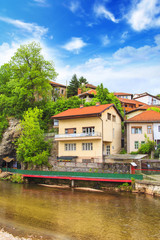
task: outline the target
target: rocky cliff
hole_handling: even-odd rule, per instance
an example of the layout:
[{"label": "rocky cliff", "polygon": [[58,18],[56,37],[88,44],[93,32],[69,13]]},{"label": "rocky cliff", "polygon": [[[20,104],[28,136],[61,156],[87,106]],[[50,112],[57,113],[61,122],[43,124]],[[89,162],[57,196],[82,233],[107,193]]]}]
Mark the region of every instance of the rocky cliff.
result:
[{"label": "rocky cliff", "polygon": [[0,143],[0,157],[3,157],[9,155],[14,155],[15,151],[15,147],[13,143],[15,140],[20,134],[20,129],[19,120],[18,120],[14,118],[10,118],[9,121],[9,126],[5,131],[3,134],[3,137]]}]

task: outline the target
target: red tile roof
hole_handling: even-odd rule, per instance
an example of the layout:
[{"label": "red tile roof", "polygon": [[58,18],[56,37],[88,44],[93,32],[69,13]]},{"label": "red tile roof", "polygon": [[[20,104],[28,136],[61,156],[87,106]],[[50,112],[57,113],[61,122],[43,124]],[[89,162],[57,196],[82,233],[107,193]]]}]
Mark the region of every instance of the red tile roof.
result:
[{"label": "red tile roof", "polygon": [[91,84],[86,84],[85,87],[87,88],[96,89],[97,87]]},{"label": "red tile roof", "polygon": [[122,118],[121,114],[119,113],[117,109],[114,105],[115,104],[103,104],[105,105],[92,106],[79,108],[69,109],[65,111],[51,117],[51,118],[58,119],[74,118],[85,117],[101,115],[101,113],[107,109],[108,109],[113,106],[117,112],[120,116]]},{"label": "red tile roof", "polygon": [[66,88],[66,86],[52,81],[50,81],[50,84],[54,87],[62,87]]},{"label": "red tile roof", "polygon": [[148,110],[150,111],[146,111],[139,114],[127,120],[126,122],[160,122],[160,113],[152,110]]},{"label": "red tile roof", "polygon": [[97,95],[97,91],[95,89],[91,89],[87,91],[78,95],[80,98],[80,96],[89,95]]},{"label": "red tile roof", "polygon": [[138,101],[129,99],[121,98],[118,97],[118,99],[121,101],[119,102],[125,103],[134,104],[138,104],[141,105],[139,104],[143,105],[147,105],[145,103]]},{"label": "red tile roof", "polygon": [[152,107],[156,108],[154,107],[159,108],[160,108],[160,107],[153,105],[144,105],[142,106],[141,106],[132,110],[127,113],[128,114],[132,112],[135,112],[140,110],[144,110],[144,111]]},{"label": "red tile roof", "polygon": [[114,92],[114,95],[117,96],[132,96],[134,94],[120,92]]}]

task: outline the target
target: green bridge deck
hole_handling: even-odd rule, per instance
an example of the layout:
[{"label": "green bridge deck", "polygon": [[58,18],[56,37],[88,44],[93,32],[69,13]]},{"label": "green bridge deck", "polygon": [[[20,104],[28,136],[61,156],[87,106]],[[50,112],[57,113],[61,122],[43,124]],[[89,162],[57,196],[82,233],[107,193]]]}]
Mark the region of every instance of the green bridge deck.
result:
[{"label": "green bridge deck", "polygon": [[82,180],[97,181],[101,181],[120,182],[131,182],[132,177],[133,178],[138,180],[142,180],[143,179],[143,175],[137,174],[126,174],[108,173],[101,173],[83,172],[69,172],[51,171],[41,171],[25,170],[15,169],[7,168],[9,169],[3,168],[2,167],[2,171],[7,171],[9,172],[22,174],[24,177],[43,178],[65,179],[74,180]]}]

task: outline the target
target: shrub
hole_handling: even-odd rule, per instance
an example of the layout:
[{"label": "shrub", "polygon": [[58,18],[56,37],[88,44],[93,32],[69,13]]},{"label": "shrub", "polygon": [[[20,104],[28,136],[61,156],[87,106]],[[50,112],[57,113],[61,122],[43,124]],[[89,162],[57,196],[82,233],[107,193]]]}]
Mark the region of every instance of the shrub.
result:
[{"label": "shrub", "polygon": [[11,182],[16,183],[23,183],[24,179],[23,181],[23,175],[21,174],[13,174],[10,178]]}]

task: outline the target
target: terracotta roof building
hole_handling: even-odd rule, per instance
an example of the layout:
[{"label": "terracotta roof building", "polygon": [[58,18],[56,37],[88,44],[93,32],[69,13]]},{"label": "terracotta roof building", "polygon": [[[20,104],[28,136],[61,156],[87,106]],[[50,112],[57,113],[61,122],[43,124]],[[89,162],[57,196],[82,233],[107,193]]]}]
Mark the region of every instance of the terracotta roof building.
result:
[{"label": "terracotta roof building", "polygon": [[129,153],[132,151],[136,151],[141,145],[141,144],[145,143],[145,134],[151,140],[156,142],[157,144],[160,143],[160,113],[152,110],[150,110],[141,113],[127,120],[126,119],[125,125],[126,123],[127,139],[127,152]]}]

